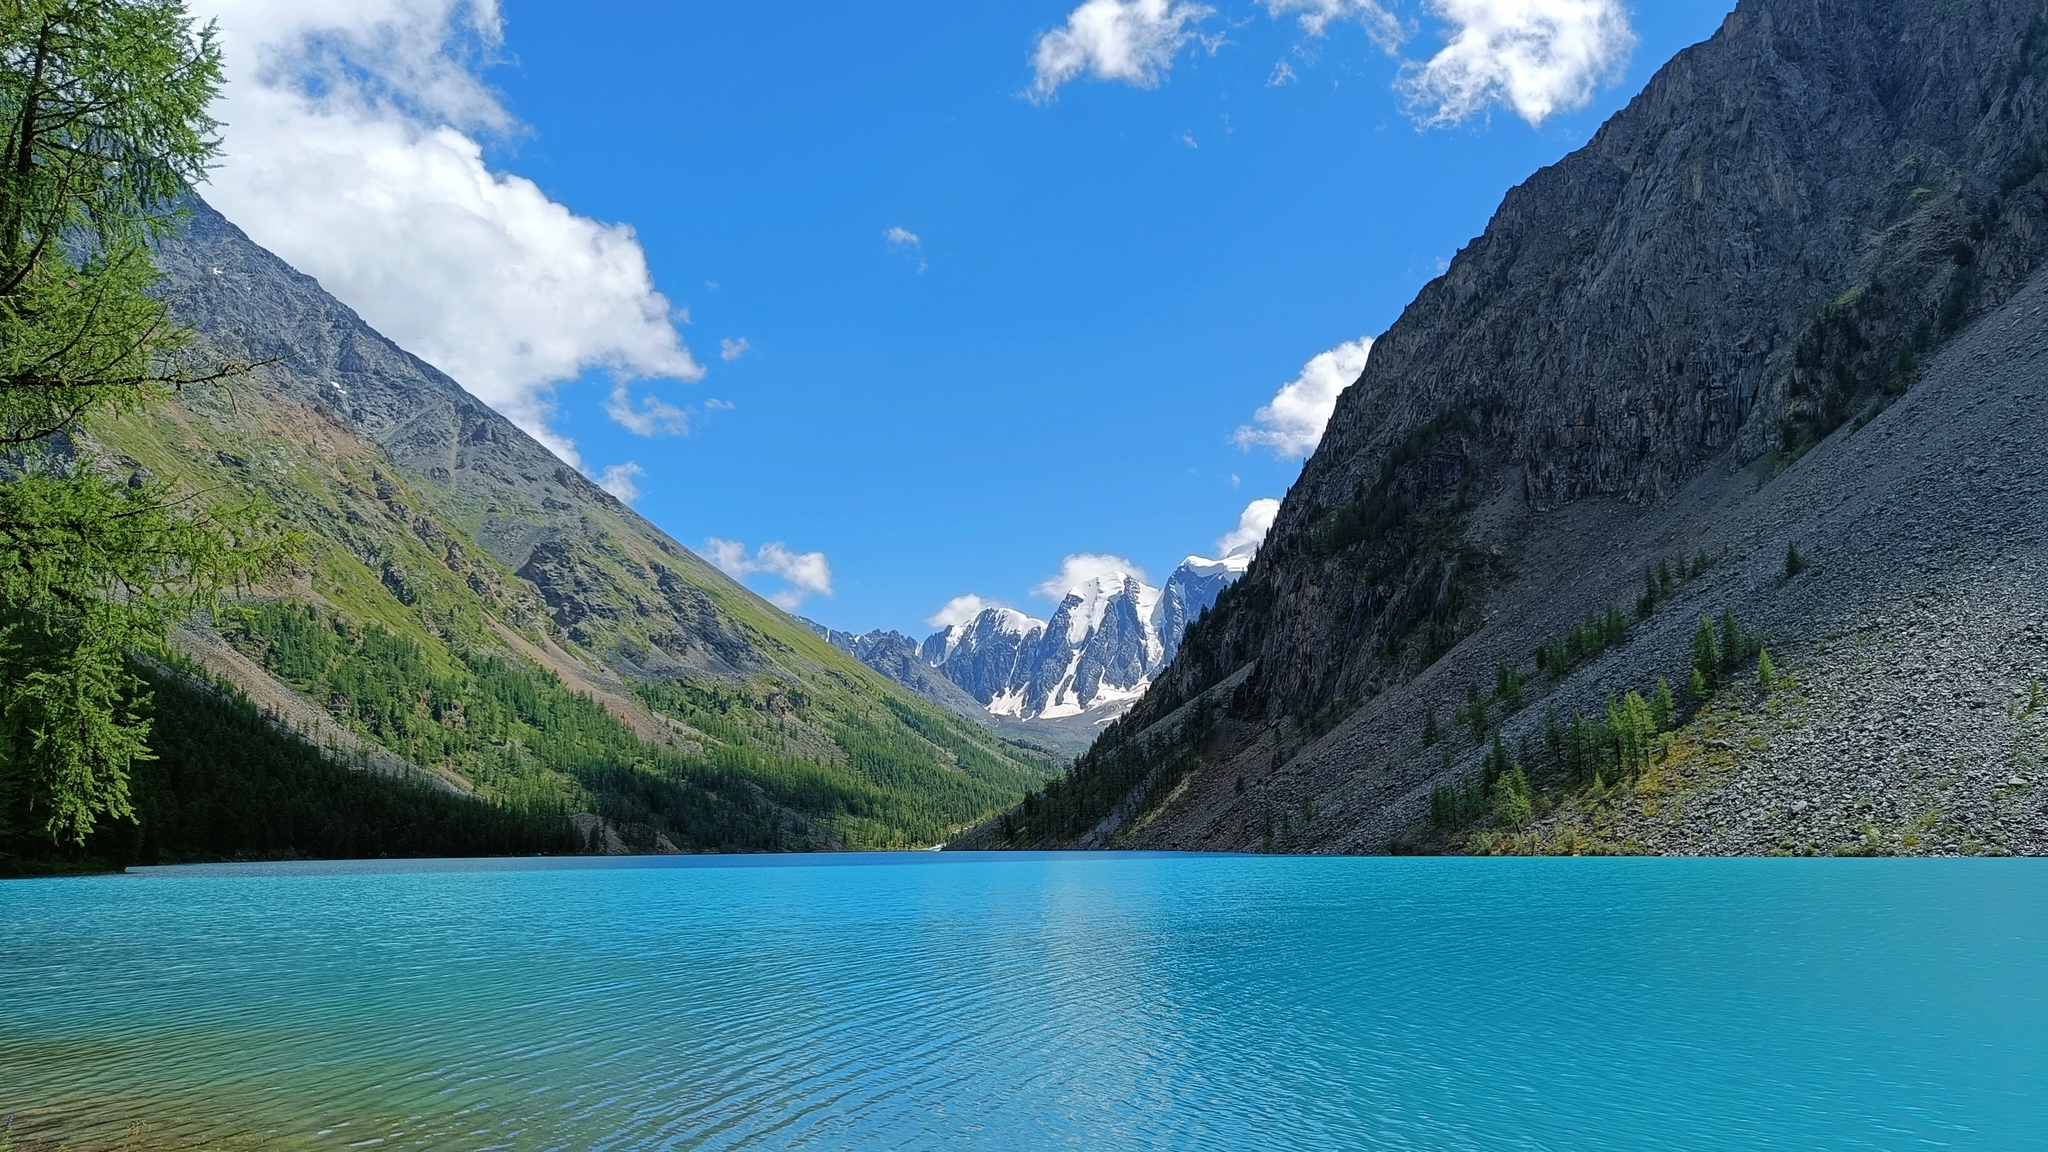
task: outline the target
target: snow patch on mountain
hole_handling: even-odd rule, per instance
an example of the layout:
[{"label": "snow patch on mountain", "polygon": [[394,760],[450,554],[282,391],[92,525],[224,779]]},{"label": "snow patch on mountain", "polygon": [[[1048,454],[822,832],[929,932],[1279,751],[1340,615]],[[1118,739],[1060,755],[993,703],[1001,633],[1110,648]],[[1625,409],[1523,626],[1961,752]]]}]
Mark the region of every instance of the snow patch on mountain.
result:
[{"label": "snow patch on mountain", "polygon": [[[991,715],[1027,719],[1062,719],[1096,714],[1104,724],[1142,696],[1156,674],[1172,661],[1186,628],[1247,570],[1252,557],[1247,553],[1217,559],[1189,556],[1159,588],[1131,570],[1090,570],[1064,592],[1050,620],[1035,619],[1015,609],[992,605],[938,630],[914,647],[916,661],[962,690]],[[899,681],[912,672],[903,666],[908,640],[890,632],[886,643],[868,639],[884,634],[834,634],[831,640]]]}]

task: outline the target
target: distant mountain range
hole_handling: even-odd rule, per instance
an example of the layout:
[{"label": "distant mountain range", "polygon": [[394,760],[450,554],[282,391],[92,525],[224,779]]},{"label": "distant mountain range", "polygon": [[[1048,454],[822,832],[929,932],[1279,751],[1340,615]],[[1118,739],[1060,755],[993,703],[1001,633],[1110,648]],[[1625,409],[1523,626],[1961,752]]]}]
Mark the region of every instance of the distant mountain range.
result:
[{"label": "distant mountain range", "polygon": [[1038,620],[1009,607],[988,607],[968,620],[942,628],[919,643],[897,631],[846,633],[807,621],[819,635],[882,674],[929,699],[960,712],[1025,721],[1069,722],[1063,726],[1090,731],[1120,714],[1145,693],[1155,675],[1175,658],[1185,629],[1249,568],[1252,556],[1240,553],[1217,560],[1190,556],[1157,588],[1129,572],[1112,570],[1069,588],[1049,620]]}]

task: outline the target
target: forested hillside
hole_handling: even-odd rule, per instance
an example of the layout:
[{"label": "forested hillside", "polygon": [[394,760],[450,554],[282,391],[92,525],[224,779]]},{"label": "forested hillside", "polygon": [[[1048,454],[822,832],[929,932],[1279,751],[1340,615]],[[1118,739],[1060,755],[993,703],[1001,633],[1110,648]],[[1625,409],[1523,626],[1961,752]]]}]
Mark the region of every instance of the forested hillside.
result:
[{"label": "forested hillside", "polygon": [[[273,763],[284,774],[316,770],[283,751],[242,757],[242,791],[263,800],[209,809],[207,836],[183,830],[191,786],[220,794],[194,766],[178,712],[197,699],[189,687],[160,686],[151,806],[138,809],[141,829],[106,830],[76,856],[306,855],[539,850],[759,851],[926,846],[1009,804],[1058,769],[1051,753],[1006,742],[891,683],[704,563],[440,374],[378,336],[349,311],[194,198],[185,227],[157,247],[162,293],[212,357],[257,366],[245,376],[182,390],[171,402],[94,420],[84,440],[132,483],[232,497],[292,546],[288,563],[183,634],[188,657],[348,761],[350,746],[405,763],[415,784],[362,780],[348,799],[306,801],[331,827],[274,815],[284,784],[251,784]],[[391,814],[411,805],[444,835],[428,836]],[[592,835],[563,837],[562,820],[579,813]],[[17,855],[49,856],[31,835],[12,841]],[[358,828],[343,814],[383,804]],[[474,798],[422,790],[437,781]]]}]

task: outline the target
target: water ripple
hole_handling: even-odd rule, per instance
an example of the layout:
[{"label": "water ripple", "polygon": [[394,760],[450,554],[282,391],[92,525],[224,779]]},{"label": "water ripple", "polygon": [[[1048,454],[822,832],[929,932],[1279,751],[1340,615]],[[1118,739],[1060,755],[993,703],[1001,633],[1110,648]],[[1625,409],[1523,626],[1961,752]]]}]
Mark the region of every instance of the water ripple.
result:
[{"label": "water ripple", "polygon": [[922,855],[808,860],[305,866],[163,870],[131,877],[0,883],[0,1112],[16,1116],[11,1138],[113,1141],[141,1122],[164,1148],[209,1141],[277,1148],[738,1149],[1453,1149],[2045,1147],[2037,1119],[2048,1112],[2048,869],[2034,862],[1424,861],[1106,856],[967,859]]}]

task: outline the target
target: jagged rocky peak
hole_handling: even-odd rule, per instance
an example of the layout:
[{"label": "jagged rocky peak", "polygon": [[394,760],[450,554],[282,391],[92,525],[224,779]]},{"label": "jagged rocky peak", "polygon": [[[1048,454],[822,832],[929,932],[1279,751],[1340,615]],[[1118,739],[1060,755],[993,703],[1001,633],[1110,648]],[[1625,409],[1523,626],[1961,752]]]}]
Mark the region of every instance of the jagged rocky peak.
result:
[{"label": "jagged rocky peak", "polygon": [[1250,566],[1252,555],[1248,552],[1240,552],[1220,559],[1211,559],[1195,556],[1188,556],[1167,581],[1154,612],[1154,626],[1163,646],[1160,666],[1169,665],[1178,653],[1181,637],[1202,612],[1215,604],[1222,591],[1243,576]]},{"label": "jagged rocky peak", "polygon": [[[1064,719],[1098,713],[1111,718],[1143,694],[1157,671],[1173,658],[1183,632],[1250,564],[1249,554],[1216,559],[1189,556],[1159,588],[1126,571],[1112,571],[1086,579],[1067,591],[1048,621],[1005,607],[987,607],[970,619],[940,629],[914,648],[919,663],[944,677],[988,713],[1022,719]],[[813,625],[820,635],[877,669],[907,685],[920,674],[905,667],[904,654],[910,641],[897,632],[843,633]]]}]

